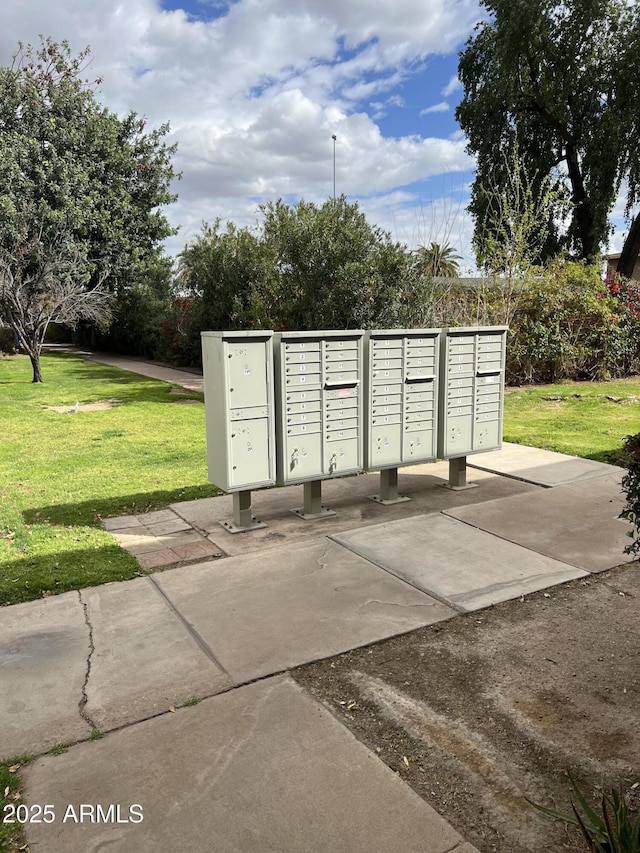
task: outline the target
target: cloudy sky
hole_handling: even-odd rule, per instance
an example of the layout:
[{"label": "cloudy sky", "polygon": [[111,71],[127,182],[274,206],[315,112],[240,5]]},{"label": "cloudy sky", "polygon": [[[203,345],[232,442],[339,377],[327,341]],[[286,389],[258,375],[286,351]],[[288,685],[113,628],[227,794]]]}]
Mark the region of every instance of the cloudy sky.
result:
[{"label": "cloudy sky", "polygon": [[0,11],[0,62],[9,64],[19,40],[36,44],[40,33],[69,41],[75,53],[89,44],[93,55],[92,72],[104,78],[97,97],[119,114],[133,109],[155,126],[169,120],[178,151],[174,164],[184,175],[176,188],[180,199],[167,213],[180,232],[167,247],[174,254],[198,231],[203,220],[230,219],[243,226],[257,222],[259,203],[280,198],[321,202],[333,194],[334,162],[336,191],[360,202],[370,221],[390,231],[394,238],[413,246],[433,240],[450,242],[471,265],[470,224],[465,212],[473,166],[453,113],[462,93],[456,78],[457,53],[482,14],[475,0],[120,0],[3,0]]}]

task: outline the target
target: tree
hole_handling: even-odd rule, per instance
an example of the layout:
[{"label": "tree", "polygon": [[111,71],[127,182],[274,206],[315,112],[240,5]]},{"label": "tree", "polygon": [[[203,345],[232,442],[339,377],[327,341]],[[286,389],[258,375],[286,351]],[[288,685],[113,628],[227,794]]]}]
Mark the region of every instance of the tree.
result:
[{"label": "tree", "polygon": [[369,328],[374,324],[391,326],[398,322],[407,284],[408,267],[405,247],[393,241],[388,233],[370,225],[357,203],[349,203],[344,195],[327,201],[321,206],[301,201],[293,208],[280,201],[262,206],[264,238],[278,264],[278,273],[270,299],[277,308],[276,320],[281,328],[312,329]]},{"label": "tree", "polygon": [[416,249],[414,254],[422,274],[431,278],[440,277],[454,278],[459,276],[459,261],[463,259],[455,253],[455,249],[447,243],[441,245],[436,242],[432,242],[429,247],[421,246]]},{"label": "tree", "polygon": [[271,328],[278,329],[350,329],[421,324],[428,311],[423,282],[414,280],[406,247],[392,241],[389,234],[369,224],[357,203],[349,203],[343,196],[318,205],[302,201],[292,207],[278,200],[261,206],[262,218],[255,228],[239,228],[229,222],[223,230],[219,221],[203,227],[202,232],[187,245],[179,257],[177,287],[188,301],[187,318],[182,299],[171,325],[172,341],[180,359],[195,363],[200,349],[200,330],[211,329]]},{"label": "tree", "polygon": [[12,249],[5,249],[0,257],[0,315],[12,328],[18,344],[29,356],[32,366],[34,383],[42,382],[40,355],[48,326],[52,321],[73,326],[81,319],[102,322],[108,317],[111,295],[103,288],[103,276],[89,286],[93,270],[84,250],[61,229],[56,233],[46,233],[42,227],[37,234],[32,233],[34,219],[30,219],[18,233]]},{"label": "tree", "polygon": [[68,43],[43,39],[39,49],[21,45],[11,67],[0,68],[0,270],[1,280],[0,319],[11,326],[32,360],[34,382],[42,381],[39,359],[47,323],[54,320],[72,325],[79,321],[100,322],[106,320],[107,291],[117,296],[140,280],[150,265],[157,264],[163,239],[172,231],[159,208],[174,199],[168,188],[173,175],[170,159],[175,149],[162,142],[169,126],[144,134],[144,122],[133,113],[121,119],[98,104],[91,83],[82,78],[90,50],[73,57]]},{"label": "tree", "polygon": [[268,283],[277,273],[276,261],[270,253],[259,230],[239,228],[229,221],[224,230],[219,219],[212,225],[203,222],[202,231],[185,246],[178,259],[176,289],[188,298],[188,310],[181,301],[169,321],[175,338],[173,344],[178,360],[193,364],[198,362],[201,356],[200,331],[210,329],[222,329],[226,330],[267,327],[271,324],[272,305],[264,304],[270,290]]},{"label": "tree", "polygon": [[[537,261],[555,254],[563,243],[582,259],[594,262],[610,231],[609,215],[624,180],[627,184],[627,215],[640,199],[640,149],[636,143],[640,129],[640,82],[636,72],[640,58],[640,6],[621,0],[481,0],[491,19],[480,24],[460,54],[459,71],[465,94],[455,114],[468,139],[468,150],[478,158],[470,208],[475,220],[475,243],[482,258],[487,204],[486,189],[493,181],[505,188],[508,179],[501,167],[506,153],[516,141],[529,175],[542,192],[542,182],[552,177],[559,197],[572,201],[567,230],[563,234],[561,210],[551,217],[549,235]],[[632,220],[618,269],[629,275],[640,250],[640,221],[636,215]]]}]

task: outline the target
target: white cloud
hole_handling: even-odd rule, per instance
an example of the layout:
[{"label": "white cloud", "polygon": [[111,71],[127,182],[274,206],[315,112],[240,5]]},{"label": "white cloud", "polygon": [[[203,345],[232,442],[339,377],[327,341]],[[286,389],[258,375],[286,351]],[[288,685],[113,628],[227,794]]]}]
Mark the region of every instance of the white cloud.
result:
[{"label": "white cloud", "polygon": [[458,90],[462,88],[462,84],[457,75],[453,75],[450,79],[448,83],[444,88],[441,93],[443,97],[448,98]]},{"label": "white cloud", "polygon": [[438,113],[447,112],[451,109],[447,101],[442,101],[420,111],[420,115],[422,116],[433,113]]},{"label": "white cloud", "polygon": [[[91,76],[103,76],[99,99],[120,113],[133,109],[148,118],[150,127],[170,120],[173,140],[179,145],[174,164],[184,177],[175,187],[180,199],[169,211],[171,221],[183,229],[168,245],[175,253],[198,228],[202,219],[229,218],[243,225],[255,222],[259,201],[283,196],[321,201],[332,193],[332,133],[336,134],[336,191],[364,200],[386,228],[399,220],[402,208],[410,218],[414,196],[401,189],[435,176],[472,169],[461,135],[438,139],[409,134],[383,135],[378,122],[388,107],[404,105],[396,89],[431,55],[452,52],[470,32],[479,15],[477,0],[302,0],[239,0],[231,4],[217,3],[216,17],[206,21],[207,4],[200,4],[198,18],[181,11],[163,11],[158,0],[61,0],[47,5],[40,0],[23,0],[0,7],[0,62],[8,63],[19,39],[36,44],[39,32],[70,41],[75,52],[90,43],[92,52]],[[444,102],[428,108],[427,112],[444,111]]]}]

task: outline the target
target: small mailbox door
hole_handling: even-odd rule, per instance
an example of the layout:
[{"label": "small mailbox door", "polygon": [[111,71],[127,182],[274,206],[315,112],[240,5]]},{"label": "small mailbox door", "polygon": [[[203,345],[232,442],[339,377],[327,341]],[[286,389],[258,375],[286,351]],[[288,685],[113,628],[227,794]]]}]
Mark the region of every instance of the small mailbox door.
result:
[{"label": "small mailbox door", "polygon": [[230,481],[232,486],[268,480],[270,476],[270,469],[269,422],[267,418],[248,419],[232,423],[229,460],[230,469]]},{"label": "small mailbox door", "polygon": [[228,375],[228,387],[230,404],[232,408],[247,406],[267,405],[267,390],[265,360],[265,346],[263,341],[225,341],[225,352]]}]

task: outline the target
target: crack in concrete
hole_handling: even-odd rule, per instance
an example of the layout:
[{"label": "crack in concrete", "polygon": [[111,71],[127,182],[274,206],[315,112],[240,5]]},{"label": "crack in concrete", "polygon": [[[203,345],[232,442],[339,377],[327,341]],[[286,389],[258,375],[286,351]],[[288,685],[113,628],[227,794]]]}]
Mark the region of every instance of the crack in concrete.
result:
[{"label": "crack in concrete", "polygon": [[373,604],[378,604],[385,607],[400,607],[404,608],[423,607],[433,607],[441,602],[435,600],[427,602],[416,602],[404,603],[389,601],[384,601],[377,599],[369,599],[360,606],[359,609],[363,609],[363,608]]},{"label": "crack in concrete", "polygon": [[85,722],[89,725],[92,730],[96,729],[97,727],[92,719],[86,711],[86,706],[88,702],[87,688],[92,666],[92,657],[95,651],[95,647],[93,637],[93,627],[90,620],[88,603],[83,600],[81,590],[78,591],[79,600],[83,608],[85,624],[86,624],[89,632],[89,651],[86,662],[86,668],[84,680],[82,688],[82,695],[78,705],[80,715]]},{"label": "crack in concrete", "polygon": [[323,552],[317,559],[316,557],[317,568],[312,570],[309,574],[313,574],[319,570],[322,570],[326,568],[328,563],[327,564],[326,558],[328,554],[331,549],[331,545],[329,543]]}]

